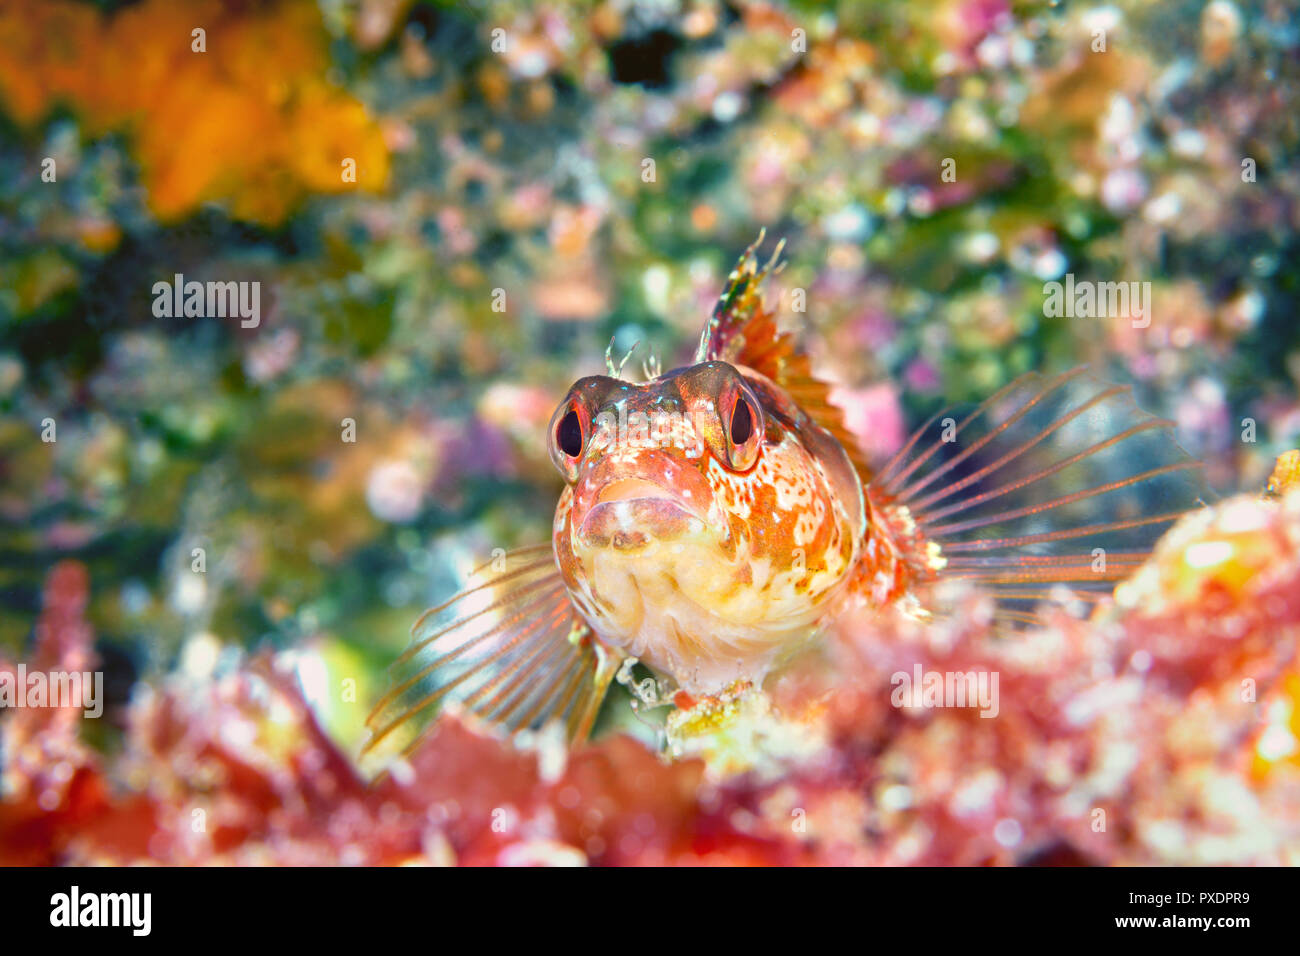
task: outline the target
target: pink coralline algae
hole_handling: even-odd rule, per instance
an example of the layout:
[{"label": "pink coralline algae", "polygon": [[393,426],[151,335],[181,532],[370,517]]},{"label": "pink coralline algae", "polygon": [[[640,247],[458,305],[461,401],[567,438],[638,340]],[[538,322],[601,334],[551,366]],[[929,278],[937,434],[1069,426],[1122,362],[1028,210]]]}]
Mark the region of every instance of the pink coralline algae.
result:
[{"label": "pink coralline algae", "polygon": [[[1233,498],[1188,516],[1164,537],[1149,561],[1117,590],[1115,605],[1086,620],[1049,608],[1042,627],[1012,635],[994,633],[988,596],[958,587],[936,594],[934,621],[862,613],[843,622],[820,653],[799,661],[762,691],[738,689],[733,700],[680,701],[694,708],[670,718],[666,754],[619,733],[570,752],[546,731],[509,741],[449,714],[411,755],[371,782],[321,728],[285,659],[262,655],[201,680],[179,673],[135,690],[122,746],[107,756],[82,741],[89,722],[75,709],[24,709],[4,715],[0,851],[2,864],[597,864],[1300,864],[1300,665],[1300,493],[1280,485],[1280,496]],[[89,579],[81,565],[66,562],[51,570],[30,669],[88,669],[92,635],[84,616]],[[966,706],[923,691],[929,675],[981,675]]]}]

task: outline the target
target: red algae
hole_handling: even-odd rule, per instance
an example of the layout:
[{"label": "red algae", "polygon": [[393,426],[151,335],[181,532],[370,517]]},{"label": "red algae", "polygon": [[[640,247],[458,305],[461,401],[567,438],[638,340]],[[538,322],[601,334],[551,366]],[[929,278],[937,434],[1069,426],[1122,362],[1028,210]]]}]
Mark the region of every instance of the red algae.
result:
[{"label": "red algae", "polygon": [[[285,659],[262,654],[206,680],[175,674],[154,687],[136,688],[122,751],[107,757],[86,745],[79,711],[54,708],[15,711],[4,718],[4,796],[0,803],[0,863],[615,865],[660,864],[1294,864],[1300,861],[1300,766],[1295,737],[1300,706],[1300,491],[1274,498],[1236,497],[1186,517],[1163,538],[1149,561],[1118,589],[1116,604],[1084,620],[1049,610],[1044,627],[1011,635],[994,632],[988,596],[963,586],[939,595],[943,611],[932,621],[868,614],[845,621],[820,655],[778,677],[765,692],[742,689],[709,713],[678,718],[673,760],[622,734],[571,751],[549,730],[505,740],[471,718],[449,713],[413,753],[371,782],[321,728]],[[50,571],[30,669],[87,667],[93,638],[84,616],[89,581],[83,567],[68,561]],[[993,707],[957,706],[899,692],[900,674],[995,674]]]}]

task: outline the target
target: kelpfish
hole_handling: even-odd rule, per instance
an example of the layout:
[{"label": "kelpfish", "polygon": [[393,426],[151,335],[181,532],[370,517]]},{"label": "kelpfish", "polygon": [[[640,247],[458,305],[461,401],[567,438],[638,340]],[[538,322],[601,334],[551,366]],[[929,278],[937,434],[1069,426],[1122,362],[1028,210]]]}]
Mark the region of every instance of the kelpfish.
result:
[{"label": "kelpfish", "polygon": [[632,657],[689,699],[720,694],[741,681],[761,689],[765,678],[810,645],[847,609],[894,609],[924,620],[934,612],[927,595],[945,577],[967,578],[994,595],[1000,625],[1031,627],[1047,598],[1080,607],[1106,603],[1115,584],[1139,566],[1163,528],[1198,503],[1200,466],[1170,436],[1172,423],[1141,412],[1128,387],[1107,384],[1080,368],[1047,379],[1033,373],[1017,379],[968,412],[940,412],[919,428],[891,460],[874,470],[793,333],[781,330],[761,291],[781,252],[760,265],[754,244],[742,254],[703,330],[693,364],[631,382],[607,357],[608,374],[579,378],[555,410],[547,434],[551,459],[564,480],[549,543],[516,551],[478,573],[469,587],[416,622],[411,645],[394,666],[392,688],[370,715],[371,747],[452,703],[510,731],[560,721],[574,742],[588,736],[612,677]]}]

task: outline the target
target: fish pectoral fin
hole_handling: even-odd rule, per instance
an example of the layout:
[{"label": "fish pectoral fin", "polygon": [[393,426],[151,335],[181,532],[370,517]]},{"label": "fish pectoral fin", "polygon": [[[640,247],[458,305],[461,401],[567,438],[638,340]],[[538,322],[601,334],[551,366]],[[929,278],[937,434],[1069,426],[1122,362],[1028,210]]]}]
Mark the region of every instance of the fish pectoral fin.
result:
[{"label": "fish pectoral fin", "polygon": [[508,731],[538,728],[554,720],[562,722],[570,741],[582,741],[589,733],[613,673],[608,656],[570,600],[549,545],[509,553],[491,569],[479,570],[469,586],[443,605],[427,611],[412,628],[412,643],[391,668],[391,687],[366,719],[371,735],[362,753],[367,755],[379,747],[410,752],[445,705],[451,702]]},{"label": "fish pectoral fin", "polygon": [[1061,584],[1086,605],[1107,601],[1116,583],[1144,563],[1155,541],[1176,519],[1199,506],[1207,494],[1200,462],[1186,454],[1171,435],[1173,424],[1140,410],[1129,387],[1109,384],[1079,367],[1048,380],[1034,373],[1015,380],[968,413],[940,412],[918,430],[868,487],[875,508],[906,507],[923,543],[928,545],[929,574],[970,579],[999,597],[998,617],[1011,624],[1037,624],[1036,606]]}]

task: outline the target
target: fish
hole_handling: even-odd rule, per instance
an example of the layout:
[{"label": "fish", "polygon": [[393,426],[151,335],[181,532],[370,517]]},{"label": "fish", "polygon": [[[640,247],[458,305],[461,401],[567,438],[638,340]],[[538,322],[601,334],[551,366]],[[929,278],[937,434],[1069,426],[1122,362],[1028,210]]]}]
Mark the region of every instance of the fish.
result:
[{"label": "fish", "polygon": [[892,458],[875,470],[794,332],[783,329],[762,295],[766,279],[779,268],[781,244],[765,263],[757,257],[762,235],[742,253],[704,327],[692,363],[666,372],[647,366],[644,382],[631,381],[607,354],[607,373],[579,378],[553,412],[546,438],[551,459],[564,481],[548,542],[514,551],[476,573],[467,588],[416,621],[410,645],[393,666],[391,687],[370,715],[367,751],[396,738],[413,748],[435,715],[452,705],[510,733],[557,723],[575,745],[588,738],[610,684],[626,661],[641,662],[689,702],[746,683],[759,688],[770,674],[817,642],[840,616],[863,607],[931,619],[936,582],[962,578],[994,595],[998,627],[1023,628],[1040,623],[1043,602],[1062,597],[1086,609],[1109,602],[1116,583],[1138,568],[1165,527],[1204,502],[1203,465],[1177,446],[1170,422],[1140,410],[1129,386],[1112,385],[1082,366],[1047,378],[1034,372],[1015,379],[969,411],[939,411],[915,431]]}]

